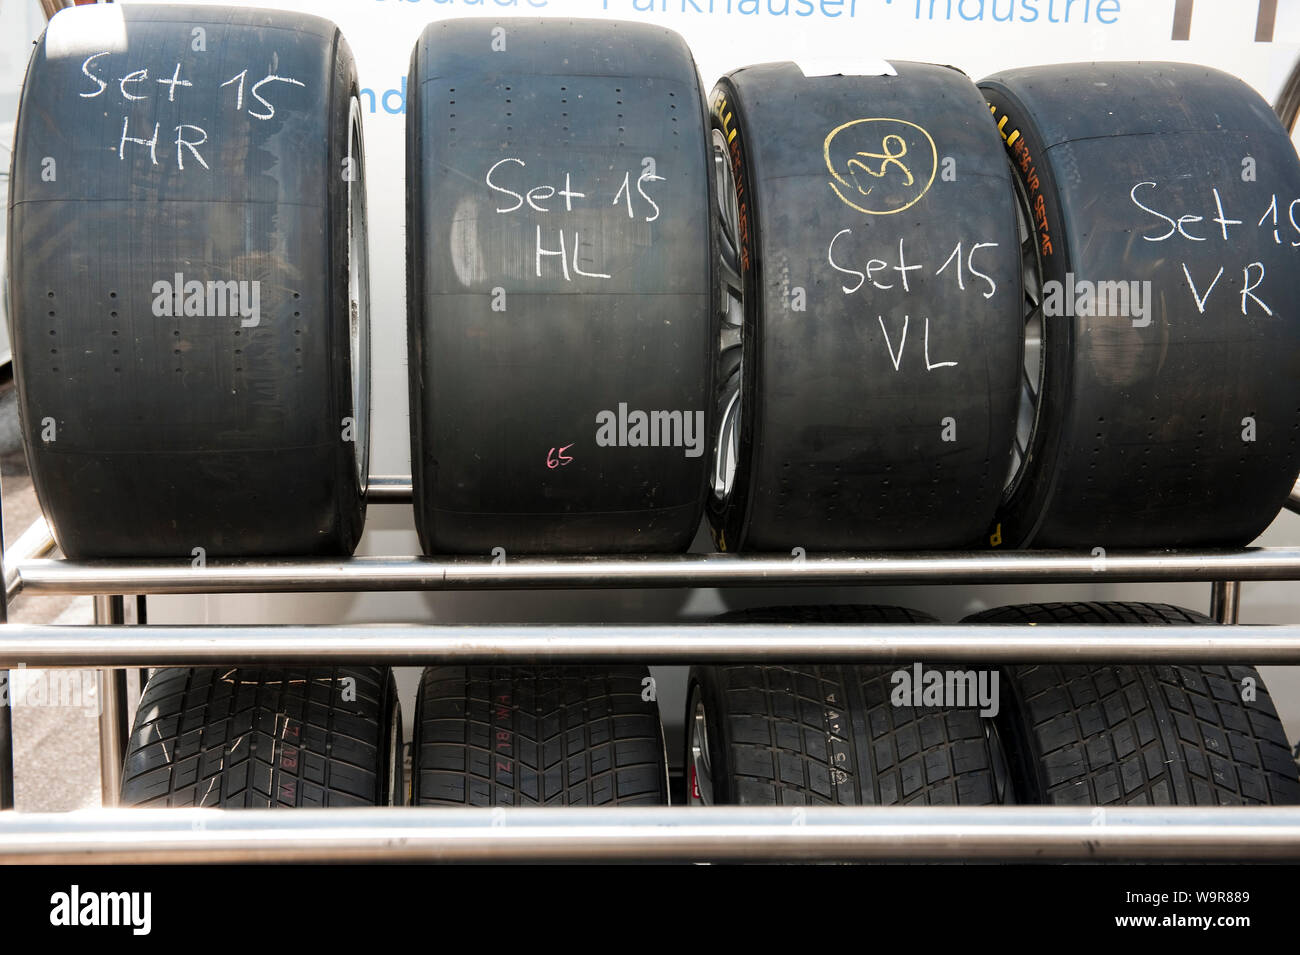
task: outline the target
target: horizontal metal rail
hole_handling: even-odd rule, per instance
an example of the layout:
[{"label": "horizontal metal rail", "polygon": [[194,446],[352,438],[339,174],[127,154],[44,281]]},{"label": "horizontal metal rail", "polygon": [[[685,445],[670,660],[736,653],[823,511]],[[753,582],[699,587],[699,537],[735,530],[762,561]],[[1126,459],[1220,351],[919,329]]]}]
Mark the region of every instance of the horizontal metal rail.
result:
[{"label": "horizontal metal rail", "polygon": [[389,504],[410,504],[413,500],[413,483],[410,475],[369,475],[366,494],[368,503]]},{"label": "horizontal metal rail", "polygon": [[399,862],[606,861],[621,859],[666,861],[931,860],[1007,859],[1024,860],[1202,859],[1268,861],[1300,858],[1300,808],[811,807],[615,808],[445,809],[440,808],[252,810],[118,810],[65,814],[0,813],[0,863],[100,864],[202,862]]},{"label": "horizontal metal rail", "polygon": [[14,543],[5,549],[3,564],[3,572],[6,600],[11,602],[23,585],[17,566],[26,561],[43,557],[54,550],[55,544],[49,525],[43,515],[37,518]]},{"label": "horizontal metal rail", "polygon": [[1264,547],[1221,551],[1115,553],[1096,557],[1073,552],[925,553],[790,557],[785,555],[677,555],[653,557],[508,558],[498,563],[491,558],[365,557],[339,560],[301,559],[260,560],[210,559],[198,568],[187,558],[164,561],[82,561],[31,559],[14,562],[23,590],[36,593],[127,594],[246,593],[651,588],[983,583],[1239,581],[1300,579],[1300,547]]},{"label": "horizontal metal rail", "polygon": [[0,624],[0,668],[67,667],[370,663],[387,665],[521,663],[595,664],[634,661],[645,665],[766,661],[867,662],[959,661],[963,663],[1096,662],[1175,662],[1300,663],[1300,625],[1143,627],[1116,625],[1011,626],[991,625],[868,625],[679,624],[592,625],[181,626],[115,627]]}]

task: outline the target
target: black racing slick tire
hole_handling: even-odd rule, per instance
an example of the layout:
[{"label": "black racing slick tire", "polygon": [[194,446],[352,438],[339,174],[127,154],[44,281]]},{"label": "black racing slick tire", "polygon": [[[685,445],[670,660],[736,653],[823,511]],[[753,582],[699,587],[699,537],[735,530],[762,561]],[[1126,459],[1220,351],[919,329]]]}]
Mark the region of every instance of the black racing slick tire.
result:
[{"label": "black racing slick tire", "polygon": [[1201,66],[1157,63],[1101,63],[1013,69],[981,82],[1017,177],[1024,228],[1026,318],[1030,344],[1017,439],[1022,455],[988,539],[993,546],[1106,547],[1242,546],[1260,534],[1280,510],[1300,468],[1300,162],[1285,130],[1262,98],[1239,79]]},{"label": "black racing slick tire", "polygon": [[[1300,778],[1276,709],[1259,674],[1253,667],[1194,665],[1037,665],[1003,667],[1003,704],[997,720],[1022,802],[1055,805],[1300,805]],[[995,608],[966,618],[965,623],[1037,625],[1096,624],[1162,626],[1215,625],[1213,620],[1199,613],[1164,604],[1113,602],[1036,604]]]},{"label": "black racing slick tire", "polygon": [[[895,697],[914,668],[883,665],[725,665],[694,667],[690,670],[686,719],[687,800],[690,805],[990,805],[1014,802],[1004,757],[991,721],[981,716],[979,704],[930,706]],[[902,608],[877,605],[755,609],[724,614],[717,621],[735,623],[901,624],[937,622],[930,616]]]},{"label": "black racing slick tire", "polygon": [[357,667],[295,669],[173,668],[155,671],[142,694],[124,763],[122,805],[160,807],[282,808],[399,805],[405,802],[400,711],[395,683],[389,668]]},{"label": "black racing slick tire", "polygon": [[425,29],[411,57],[407,150],[408,320],[414,501],[417,528],[425,553],[485,553],[500,547],[511,553],[665,552],[686,550],[698,528],[706,495],[715,317],[710,226],[711,182],[704,101],[694,61],[683,39],[670,31],[639,24],[589,20],[473,19],[436,22]]},{"label": "black racing slick tire", "polygon": [[807,75],[793,62],[739,68],[722,79],[712,93],[712,116],[718,173],[720,270],[725,316],[718,372],[719,435],[709,513],[719,550],[755,550],[962,547],[978,542],[997,506],[1010,461],[1021,356],[1020,273],[1012,183],[995,131],[973,83],[954,68],[895,62],[896,76]]},{"label": "black racing slick tire", "polygon": [[52,21],[32,56],[19,107],[9,205],[9,287],[15,370],[28,458],[37,495],[63,553],[72,558],[351,554],[363,528],[369,395],[364,193],[358,89],[353,58],[337,27],[320,17],[218,6],[125,6],[62,10]]},{"label": "black racing slick tire", "polygon": [[412,747],[412,803],[427,806],[561,806],[656,805],[668,803],[668,771],[653,679],[644,667],[550,667],[426,667],[418,691]]}]

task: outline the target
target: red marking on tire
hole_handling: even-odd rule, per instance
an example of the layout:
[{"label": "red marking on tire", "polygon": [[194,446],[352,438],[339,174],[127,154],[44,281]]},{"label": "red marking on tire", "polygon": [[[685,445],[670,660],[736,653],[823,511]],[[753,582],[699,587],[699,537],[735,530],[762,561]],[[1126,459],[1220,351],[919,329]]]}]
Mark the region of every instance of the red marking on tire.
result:
[{"label": "red marking on tire", "polygon": [[[513,775],[513,759],[511,758],[513,749],[513,733],[508,729],[496,729],[495,734],[495,743],[494,748],[497,754],[495,766],[497,774]],[[510,695],[503,693],[496,696],[495,719],[507,724],[511,720],[512,700]]]}]

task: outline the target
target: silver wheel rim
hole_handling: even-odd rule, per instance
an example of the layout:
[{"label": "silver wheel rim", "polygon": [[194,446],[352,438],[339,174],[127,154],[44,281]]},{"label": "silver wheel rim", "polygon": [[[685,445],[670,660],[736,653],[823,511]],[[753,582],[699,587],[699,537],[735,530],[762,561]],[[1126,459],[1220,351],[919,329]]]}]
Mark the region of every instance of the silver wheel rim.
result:
[{"label": "silver wheel rim", "polygon": [[690,734],[690,748],[688,754],[690,761],[691,778],[688,782],[687,801],[688,805],[699,806],[715,805],[707,720],[705,709],[697,688],[694,694],[694,703]]},{"label": "silver wheel rim", "polygon": [[726,140],[721,131],[715,129],[712,134],[717,201],[715,228],[719,247],[720,308],[721,318],[717,372],[718,394],[717,408],[718,436],[714,451],[713,492],[718,501],[726,502],[733,489],[739,454],[744,366],[743,342],[744,304],[743,282],[740,265],[739,216],[734,179]]},{"label": "silver wheel rim", "polygon": [[365,189],[361,172],[364,160],[360,101],[354,96],[350,108],[348,138],[347,224],[348,230],[348,302],[354,461],[361,494],[365,494],[368,486],[369,414],[370,407],[369,314],[370,309]]},{"label": "silver wheel rim", "polygon": [[1021,269],[1024,294],[1023,302],[1024,354],[1012,458],[1004,489],[1004,499],[1015,493],[1026,470],[1030,451],[1038,427],[1045,360],[1045,324],[1043,312],[1043,288],[1041,259],[1037,243],[1037,232],[1031,226],[1028,197],[1019,176],[1013,171],[1012,175],[1016,190],[1016,211],[1021,250]]}]

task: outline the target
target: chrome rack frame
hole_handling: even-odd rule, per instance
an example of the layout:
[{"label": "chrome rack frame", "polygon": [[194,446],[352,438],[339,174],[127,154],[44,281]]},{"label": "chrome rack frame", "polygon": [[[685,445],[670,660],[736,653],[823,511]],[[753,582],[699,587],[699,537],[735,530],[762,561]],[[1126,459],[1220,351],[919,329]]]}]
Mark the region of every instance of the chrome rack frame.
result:
[{"label": "chrome rack frame", "polygon": [[[0,672],[20,666],[102,668],[100,735],[104,806],[115,803],[127,728],[122,666],[358,662],[404,665],[438,662],[602,662],[631,659],[655,664],[792,659],[827,662],[957,659],[985,663],[1049,661],[1300,663],[1300,625],[1236,626],[1241,580],[1300,580],[1300,548],[1135,552],[1090,556],[1067,552],[952,553],[782,556],[683,555],[669,557],[482,559],[382,558],[263,560],[92,561],[49,559],[55,543],[41,518],[1,557],[5,587],[0,602]],[[404,861],[797,860],[822,859],[1300,859],[1300,808],[1007,807],[842,807],[663,809],[530,809],[445,811],[421,808],[299,811],[107,810],[69,814],[0,813],[0,862]],[[1211,582],[1211,612],[1227,629],[1201,627],[904,625],[869,626],[702,625],[532,626],[124,626],[124,594],[175,594],[717,587],[908,584],[1098,582]],[[7,624],[7,602],[21,592],[95,595],[95,625],[68,627]],[[0,810],[13,808],[13,768],[8,708],[0,706]],[[371,503],[410,503],[410,478],[370,477]],[[1286,506],[1300,514],[1299,480]]]}]

